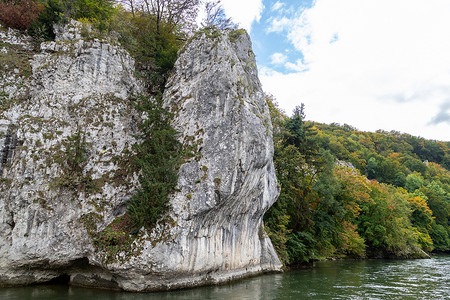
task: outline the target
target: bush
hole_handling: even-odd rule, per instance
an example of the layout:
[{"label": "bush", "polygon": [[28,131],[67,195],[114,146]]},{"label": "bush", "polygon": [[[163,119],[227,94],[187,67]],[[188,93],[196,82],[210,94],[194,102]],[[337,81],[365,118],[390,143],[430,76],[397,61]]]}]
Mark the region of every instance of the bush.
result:
[{"label": "bush", "polygon": [[449,234],[445,227],[439,224],[433,223],[432,226],[431,237],[433,241],[434,245],[436,251],[448,252],[450,249],[450,239]]},{"label": "bush", "polygon": [[43,6],[36,1],[30,0],[22,0],[18,1],[12,1],[0,2],[0,22],[6,26],[9,27],[21,30],[25,30],[31,25],[33,21],[37,20],[40,13],[43,9]]},{"label": "bush", "polygon": [[119,41],[135,59],[137,68],[141,76],[148,85],[150,93],[162,92],[164,88],[169,72],[172,68],[177,58],[177,53],[182,44],[182,39],[180,35],[170,29],[170,25],[163,21],[160,21],[158,26],[156,19],[152,15],[142,14],[138,14],[134,17],[124,10],[118,9],[111,22],[113,31],[118,32],[120,37]]},{"label": "bush", "polygon": [[69,8],[65,9],[70,13],[69,17],[71,17],[77,20],[82,19],[87,19],[95,25],[95,27],[101,31],[105,31],[108,27],[107,24],[115,12],[114,1],[106,0],[76,0],[70,10]]},{"label": "bush", "polygon": [[177,132],[171,127],[170,122],[172,115],[167,110],[162,107],[161,99],[157,97],[157,101],[144,97],[140,97],[136,99],[138,109],[146,114],[148,118],[140,126],[142,133],[139,137],[143,142],[133,146],[137,153],[135,159],[136,167],[142,171],[139,177],[140,187],[133,196],[128,203],[128,215],[131,219],[133,223],[133,233],[138,232],[141,227],[151,228],[169,209],[169,195],[175,192],[178,179],[178,171],[181,161],[182,144],[176,138]]},{"label": "bush", "polygon": [[64,10],[63,11],[62,3],[57,0],[48,0],[44,6],[44,8],[39,15],[37,20],[34,21],[28,29],[29,34],[39,41],[48,40],[54,40],[55,34],[53,28],[54,24],[59,23],[62,19],[63,14]]}]

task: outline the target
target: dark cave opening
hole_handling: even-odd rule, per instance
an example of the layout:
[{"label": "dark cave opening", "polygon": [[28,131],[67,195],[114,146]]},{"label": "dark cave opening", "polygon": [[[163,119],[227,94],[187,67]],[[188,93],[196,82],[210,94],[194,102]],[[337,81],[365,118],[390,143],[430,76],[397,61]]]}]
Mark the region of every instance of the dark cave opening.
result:
[{"label": "dark cave opening", "polygon": [[[30,284],[33,285],[71,285],[71,275],[74,270],[81,270],[85,269],[89,267],[89,260],[85,257],[81,258],[75,259],[69,262],[63,267],[58,270],[57,276],[47,281],[36,283]],[[34,266],[37,270],[40,267]],[[42,262],[40,266],[42,267]]]},{"label": "dark cave opening", "polygon": [[70,275],[66,274],[62,274],[57,277],[54,278],[49,281],[48,281],[43,284],[52,284],[65,285],[69,285],[70,281]]}]

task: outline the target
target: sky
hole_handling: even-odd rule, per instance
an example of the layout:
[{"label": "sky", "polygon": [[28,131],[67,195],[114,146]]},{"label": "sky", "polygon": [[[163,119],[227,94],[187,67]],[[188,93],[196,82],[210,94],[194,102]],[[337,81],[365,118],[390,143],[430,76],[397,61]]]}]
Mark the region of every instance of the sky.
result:
[{"label": "sky", "polygon": [[265,92],[273,95],[282,109],[290,116],[295,106],[305,103],[306,119],[318,122],[348,124],[364,131],[391,130],[440,141],[450,141],[450,0],[240,0],[221,0],[226,14],[248,31],[251,37],[258,67],[259,76]]}]

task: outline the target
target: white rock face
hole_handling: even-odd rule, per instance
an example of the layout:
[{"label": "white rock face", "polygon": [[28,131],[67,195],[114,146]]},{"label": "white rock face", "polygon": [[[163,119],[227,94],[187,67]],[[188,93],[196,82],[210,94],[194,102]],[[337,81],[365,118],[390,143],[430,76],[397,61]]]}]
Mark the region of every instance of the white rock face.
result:
[{"label": "white rock face", "polygon": [[256,66],[249,37],[244,31],[227,31],[216,37],[208,37],[208,34],[200,34],[186,47],[176,63],[174,73],[167,85],[164,98],[167,107],[175,113],[175,128],[179,131],[185,144],[192,145],[199,150],[196,156],[181,167],[179,185],[181,192],[177,193],[173,200],[174,214],[180,228],[180,252],[178,257],[170,262],[173,267],[196,272],[218,270],[232,273],[241,270],[276,270],[281,266],[264,231],[262,221],[263,214],[275,201],[279,193],[273,162],[272,126],[266,101],[257,76]]},{"label": "white rock face", "polygon": [[[105,254],[96,248],[87,230],[100,231],[125,211],[125,202],[132,195],[137,176],[133,171],[121,172],[137,131],[138,116],[127,99],[133,94],[142,92],[141,84],[133,76],[134,62],[122,48],[98,40],[86,41],[73,29],[78,23],[71,23],[69,29],[59,31],[57,41],[43,44],[41,52],[33,56],[29,95],[0,111],[1,176],[0,189],[0,285],[26,284],[47,281],[62,275],[69,275],[71,283],[86,286],[116,288],[132,291],[147,291],[176,288],[221,282],[254,274],[281,270],[281,264],[263,228],[262,215],[275,201],[279,192],[273,164],[272,128],[267,105],[257,75],[255,61],[248,35],[242,31],[227,31],[220,34],[199,34],[182,50],[163,97],[166,107],[175,114],[174,126],[180,133],[180,141],[193,149],[194,155],[181,166],[177,192],[171,199],[170,222],[161,221],[152,232],[142,234],[134,244],[139,250],[131,256],[121,252],[113,263],[105,259]],[[76,191],[63,184],[67,151],[77,134],[85,138],[87,158],[83,163],[83,174],[97,185],[97,189]]]},{"label": "white rock face", "polygon": [[[3,96],[0,116],[0,284],[25,284],[46,281],[62,274],[67,274],[67,270],[84,262],[85,266],[95,249],[84,225],[87,216],[96,216],[99,229],[110,222],[125,209],[124,203],[133,192],[136,179],[131,171],[128,177],[120,175],[120,162],[135,142],[136,122],[133,118],[136,113],[127,99],[130,95],[140,92],[140,85],[134,77],[134,61],[122,48],[97,40],[87,41],[79,39],[71,41],[60,39],[56,42],[42,43],[42,51],[21,61],[23,72],[17,74],[9,69],[3,69],[1,73],[4,78],[12,78],[3,87]],[[88,193],[64,187],[79,179],[64,176],[64,168],[70,155],[66,154],[69,140],[78,133],[85,140],[86,160],[83,164],[83,176],[99,186]],[[9,52],[0,57],[6,59],[18,50],[25,51],[15,42],[23,40],[20,36],[12,37],[13,31],[6,31],[7,37],[3,40]],[[63,179],[65,184],[57,183]]]}]

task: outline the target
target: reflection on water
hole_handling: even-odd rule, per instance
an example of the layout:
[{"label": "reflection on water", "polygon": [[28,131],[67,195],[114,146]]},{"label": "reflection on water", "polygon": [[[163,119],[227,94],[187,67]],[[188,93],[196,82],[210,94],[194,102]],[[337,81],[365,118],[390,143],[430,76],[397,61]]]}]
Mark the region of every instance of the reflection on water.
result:
[{"label": "reflection on water", "polygon": [[229,284],[170,292],[158,293],[130,293],[88,289],[58,285],[47,285],[19,288],[6,288],[0,289],[0,299],[5,300],[18,299],[45,299],[54,300],[58,299],[133,300],[173,299],[177,300],[198,299],[305,299],[450,299],[450,256],[446,255],[424,260],[378,260],[321,262],[315,263],[314,268],[292,271],[281,274],[273,274],[250,278]]}]

